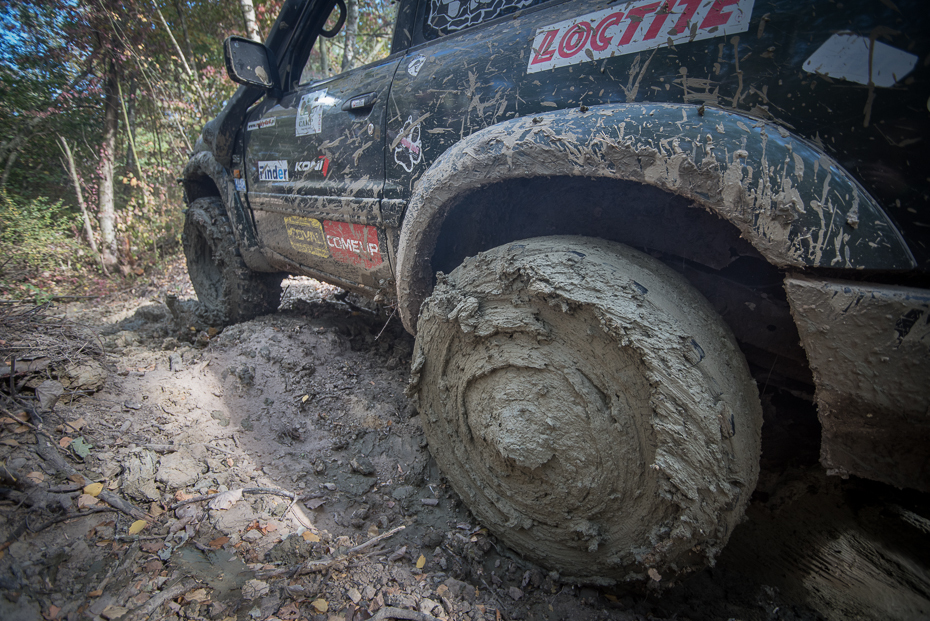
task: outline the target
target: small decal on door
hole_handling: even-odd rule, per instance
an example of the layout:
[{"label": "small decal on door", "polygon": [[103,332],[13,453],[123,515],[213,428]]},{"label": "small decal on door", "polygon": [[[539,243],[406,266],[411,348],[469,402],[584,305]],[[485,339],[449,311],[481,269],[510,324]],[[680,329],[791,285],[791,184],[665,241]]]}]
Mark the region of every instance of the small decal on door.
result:
[{"label": "small decal on door", "polygon": [[289,181],[288,170],[288,162],[284,160],[276,161],[258,161],[258,175],[260,181],[275,182]]},{"label": "small decal on door", "polygon": [[414,166],[422,161],[422,149],[420,123],[414,125],[412,116],[409,116],[404,125],[399,142],[394,149],[394,158],[396,163],[402,167],[408,172],[412,172]]},{"label": "small decal on door", "polygon": [[367,269],[372,269],[382,264],[383,260],[380,248],[377,229],[373,226],[325,220],[323,224],[326,242],[329,252],[338,261]]},{"label": "small decal on door", "polygon": [[258,129],[275,126],[276,121],[276,117],[271,117],[251,122],[247,124],[247,131],[252,131]]},{"label": "small decal on door", "polygon": [[407,73],[415,78],[426,61],[426,58],[423,54],[419,54],[410,60],[407,66]]},{"label": "small decal on door", "polygon": [[316,160],[310,161],[300,161],[295,164],[295,171],[300,172],[321,172],[323,177],[327,177],[329,163],[329,159],[324,156],[319,156]]},{"label": "small decal on door", "polygon": [[240,178],[234,179],[236,191],[241,192],[246,192],[246,187],[245,180]]},{"label": "small decal on door", "polygon": [[318,220],[311,218],[296,216],[286,216],[284,220],[288,239],[295,251],[311,254],[319,257],[326,258],[330,257],[323,228]]},{"label": "small decal on door", "polygon": [[322,119],[324,108],[328,103],[328,99],[326,96],[326,89],[302,95],[298,108],[296,120],[295,136],[300,136],[316,134],[322,132]]},{"label": "small decal on door", "polygon": [[657,0],[638,0],[624,5],[594,12],[537,29],[530,51],[527,72],[531,73],[678,44],[743,32],[748,29],[755,0]]}]

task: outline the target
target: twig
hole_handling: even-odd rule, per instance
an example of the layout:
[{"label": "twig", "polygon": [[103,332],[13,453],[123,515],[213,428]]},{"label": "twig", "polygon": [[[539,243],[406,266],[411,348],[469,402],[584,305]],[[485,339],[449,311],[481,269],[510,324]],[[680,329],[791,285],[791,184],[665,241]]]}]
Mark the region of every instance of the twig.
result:
[{"label": "twig", "polygon": [[381,608],[369,621],[383,621],[386,619],[399,619],[411,621],[440,621],[437,617],[421,612],[391,607]]},{"label": "twig", "polygon": [[390,316],[389,316],[381,330],[375,338],[376,342],[384,332],[391,320],[395,314],[397,309],[395,305]]},{"label": "twig", "polygon": [[116,512],[115,508],[108,506],[106,507],[99,507],[82,512],[67,514],[51,520],[45,524],[35,529],[29,528],[30,532],[37,533],[42,531],[56,524],[70,520],[98,513],[109,512]]},{"label": "twig", "polygon": [[193,577],[187,577],[181,581],[165,589],[128,614],[123,621],[133,621],[147,619],[162,605],[166,602],[186,593],[194,588],[198,583]]},{"label": "twig", "polygon": [[[260,488],[246,488],[242,489],[242,494],[269,494],[281,496],[293,500],[297,497],[295,494],[282,490],[271,488],[258,487]],[[222,493],[208,494],[180,501],[168,507],[167,511],[171,511],[187,504],[211,500],[226,492],[220,492]]]},{"label": "twig", "polygon": [[354,556],[366,548],[394,535],[398,532],[405,529],[406,525],[401,525],[387,532],[377,536],[359,545],[349,549],[347,552],[336,557],[308,561],[304,564],[293,567],[282,568],[265,572],[256,572],[256,578],[270,578],[287,575],[291,577],[298,575],[323,571],[338,563],[345,561]]}]

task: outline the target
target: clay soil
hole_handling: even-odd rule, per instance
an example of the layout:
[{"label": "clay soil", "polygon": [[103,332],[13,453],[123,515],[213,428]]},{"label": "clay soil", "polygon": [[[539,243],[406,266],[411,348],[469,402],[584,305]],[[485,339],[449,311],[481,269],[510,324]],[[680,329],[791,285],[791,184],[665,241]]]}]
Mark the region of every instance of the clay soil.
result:
[{"label": "clay soil", "polygon": [[64,392],[51,410],[41,408],[32,391],[42,380],[64,378],[55,365],[18,376],[15,401],[4,387],[0,425],[0,547],[0,617],[4,619],[304,619],[324,621],[382,618],[471,620],[530,619],[910,619],[930,616],[930,504],[926,496],[863,481],[828,477],[817,464],[819,424],[808,400],[762,388],[764,413],[762,474],[747,515],[714,567],[688,576],[606,589],[564,583],[556,573],[529,563],[511,552],[469,514],[431,460],[416,409],[404,396],[413,342],[390,313],[314,280],[290,278],[279,312],[218,331],[200,323],[181,260],[156,280],[110,299],[63,304],[46,311],[52,319],[87,326],[89,346],[80,352],[98,372],[69,378]]}]

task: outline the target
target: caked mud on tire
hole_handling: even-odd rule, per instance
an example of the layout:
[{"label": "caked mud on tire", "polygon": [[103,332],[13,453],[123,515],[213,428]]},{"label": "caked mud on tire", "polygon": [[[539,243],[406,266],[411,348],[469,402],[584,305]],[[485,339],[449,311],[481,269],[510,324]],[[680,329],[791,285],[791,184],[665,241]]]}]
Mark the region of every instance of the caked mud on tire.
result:
[{"label": "caked mud on tire", "polygon": [[182,238],[190,278],[199,300],[205,308],[203,314],[214,323],[223,325],[244,321],[276,310],[280,302],[283,273],[264,273],[251,271],[237,252],[237,244],[222,201],[219,197],[204,197],[194,201],[187,212]]},{"label": "caked mud on tire", "polygon": [[411,392],[417,394],[430,449],[448,480],[481,522],[515,550],[572,580],[600,583],[672,576],[711,564],[740,520],[757,480],[762,416],[757,390],[732,334],[703,297],[677,274],[651,257],[619,244],[578,237],[548,237],[512,243],[468,259],[448,276],[440,276],[419,317]]}]

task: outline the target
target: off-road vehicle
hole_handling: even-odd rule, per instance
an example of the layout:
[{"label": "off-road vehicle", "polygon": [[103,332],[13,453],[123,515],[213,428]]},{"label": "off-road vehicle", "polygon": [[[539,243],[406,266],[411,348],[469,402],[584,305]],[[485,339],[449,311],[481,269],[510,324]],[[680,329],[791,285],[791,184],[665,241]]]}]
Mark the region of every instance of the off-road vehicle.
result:
[{"label": "off-road vehicle", "polygon": [[241,86],[220,115],[206,126],[182,177],[188,206],[183,241],[195,290],[220,323],[241,321],[277,309],[284,274],[309,275],[393,306],[416,339],[410,392],[417,398],[430,448],[446,477],[481,522],[515,550],[571,579],[598,582],[665,577],[713,562],[743,514],[758,477],[763,397],[778,391],[815,402],[822,427],[821,461],[831,474],[866,477],[901,487],[930,491],[930,179],[927,171],[929,14],[917,0],[635,0],[631,1],[399,0],[389,55],[332,77],[313,72],[313,46],[340,30],[347,10],[342,0],[287,0],[264,45],[233,36],[224,43],[228,73]]}]

